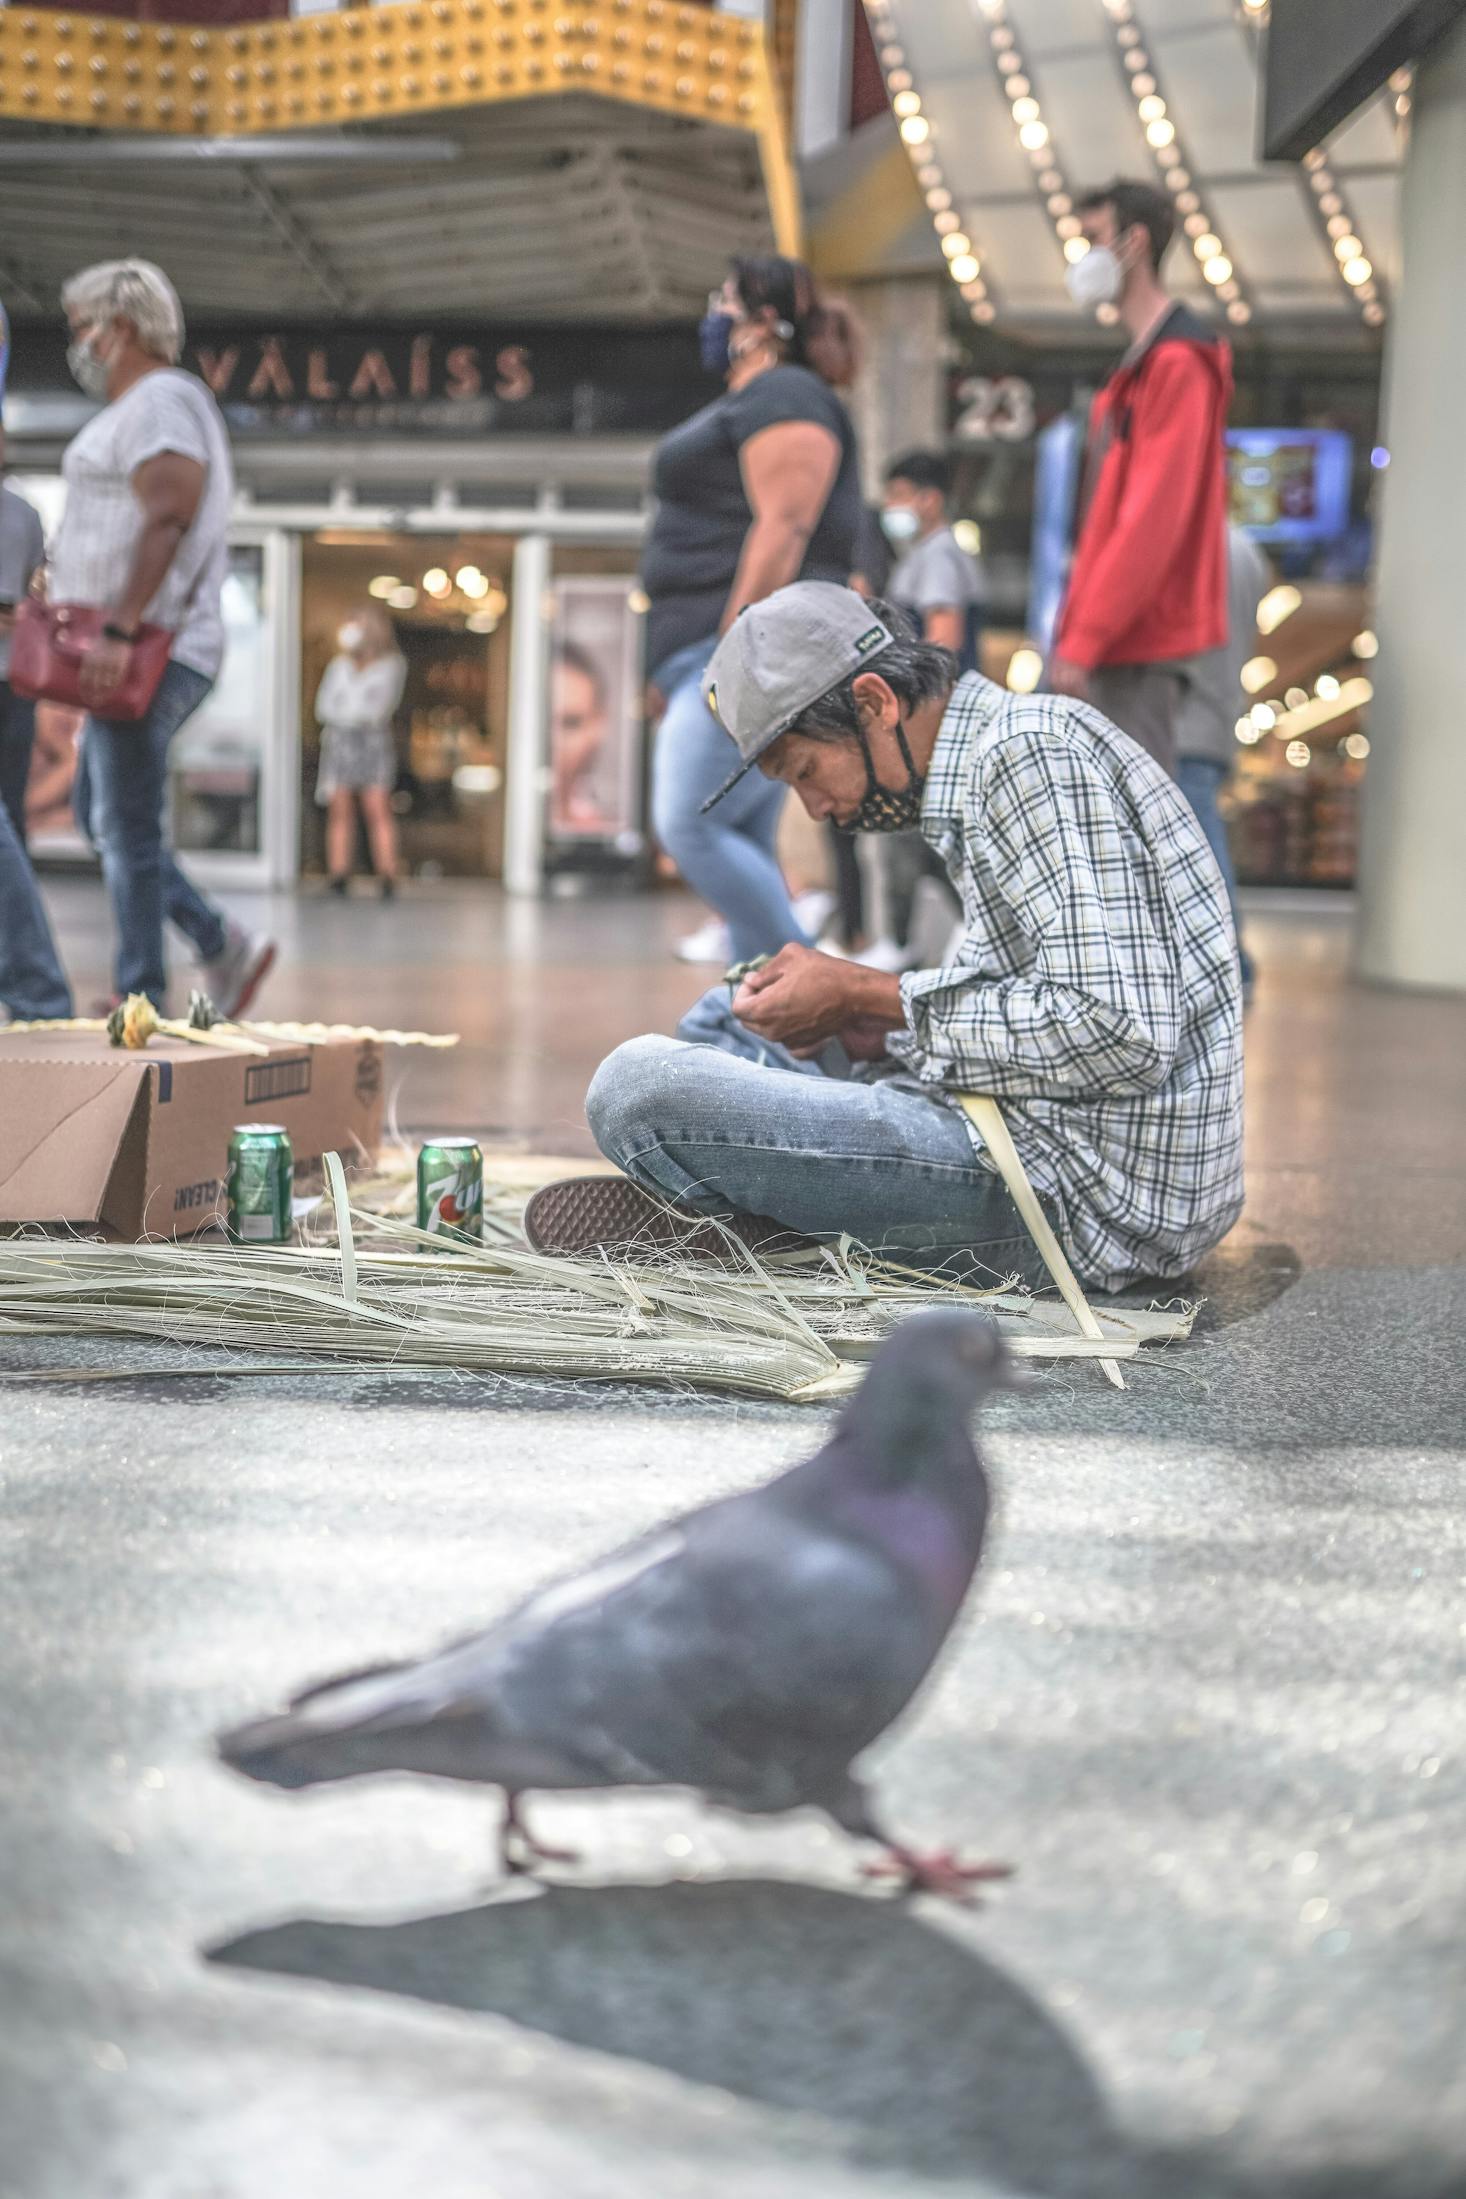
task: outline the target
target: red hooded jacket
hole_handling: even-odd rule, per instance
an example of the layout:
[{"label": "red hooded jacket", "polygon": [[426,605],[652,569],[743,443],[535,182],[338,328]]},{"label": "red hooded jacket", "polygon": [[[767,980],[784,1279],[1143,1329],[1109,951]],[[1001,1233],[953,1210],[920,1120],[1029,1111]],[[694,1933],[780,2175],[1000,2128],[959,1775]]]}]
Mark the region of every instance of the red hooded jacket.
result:
[{"label": "red hooded jacket", "polygon": [[1230,347],[1197,316],[1177,303],[1142,346],[1126,354],[1094,401],[1090,417],[1082,517],[1068,585],[1053,644],[1054,654],[1088,669],[1111,664],[1150,663],[1224,646],[1228,639],[1224,430],[1232,387]]}]

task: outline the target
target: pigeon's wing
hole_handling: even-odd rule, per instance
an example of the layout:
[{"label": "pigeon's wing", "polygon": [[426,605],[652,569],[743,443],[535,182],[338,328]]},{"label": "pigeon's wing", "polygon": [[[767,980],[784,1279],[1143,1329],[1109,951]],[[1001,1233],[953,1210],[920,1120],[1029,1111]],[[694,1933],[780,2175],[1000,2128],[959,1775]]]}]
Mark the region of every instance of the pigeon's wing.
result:
[{"label": "pigeon's wing", "polygon": [[941,1639],[898,1571],[880,1553],[787,1513],[758,1492],[693,1515],[586,1575],[545,1592],[467,1655],[492,1686],[497,1714],[523,1741],[550,1745],[601,1764],[616,1783],[689,1785],[757,1807],[782,1808],[816,1796],[903,1708],[929,1667]]}]

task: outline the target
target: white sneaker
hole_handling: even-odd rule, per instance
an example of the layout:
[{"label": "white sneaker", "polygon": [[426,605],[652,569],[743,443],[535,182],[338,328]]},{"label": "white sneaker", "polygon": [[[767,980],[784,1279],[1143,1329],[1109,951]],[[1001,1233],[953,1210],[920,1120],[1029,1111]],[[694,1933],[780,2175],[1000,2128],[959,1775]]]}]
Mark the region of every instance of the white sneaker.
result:
[{"label": "white sneaker", "polygon": [[674,952],[679,959],[693,964],[715,964],[726,969],[732,959],[732,944],[729,929],[721,919],[712,917],[699,929],[676,942]]},{"label": "white sneaker", "polygon": [[811,888],[793,897],[792,905],[795,918],[803,930],[813,939],[817,940],[837,908],[837,896],[826,889]]},{"label": "white sneaker", "polygon": [[910,951],[887,936],[873,942],[854,958],[860,965],[889,974],[901,974],[911,965]]},{"label": "white sneaker", "polygon": [[227,920],[225,945],[220,955],[200,964],[204,989],[224,1020],[237,1020],[253,1001],[277,954],[276,942],[266,935],[250,932],[231,918]]}]

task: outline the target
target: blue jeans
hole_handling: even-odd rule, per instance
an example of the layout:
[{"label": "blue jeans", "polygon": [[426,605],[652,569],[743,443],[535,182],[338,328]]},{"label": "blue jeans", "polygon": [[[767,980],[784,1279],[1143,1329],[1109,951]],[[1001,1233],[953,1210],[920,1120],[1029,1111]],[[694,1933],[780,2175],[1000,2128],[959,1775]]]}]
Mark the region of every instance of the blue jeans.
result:
[{"label": "blue jeans", "polygon": [[706,816],[700,806],[730,776],[739,759],[733,743],[703,702],[699,683],[717,643],[714,636],[675,652],[656,669],[652,679],[667,699],[667,709],[656,736],[653,772],[653,821],[657,837],[691,887],[729,924],[734,961],[772,953],[788,943],[811,943],[796,919],[774,848],[786,789],[754,769]]},{"label": "blue jeans", "polygon": [[118,994],[146,993],[161,1009],[167,985],[162,931],[165,915],[192,941],[201,960],[212,960],[225,950],[226,918],[191,885],[165,845],[163,830],[168,751],[172,738],[209,692],[213,681],[190,667],[170,662],[146,716],[137,722],[115,722],[92,716],[85,723],[75,803],[79,826],[98,848],[113,908],[116,931],[114,986]]},{"label": "blue jeans", "polygon": [[1243,944],[1235,872],[1225,825],[1219,809],[1219,794],[1229,775],[1229,766],[1211,758],[1181,756],[1178,761],[1175,774],[1179,788],[1189,802],[1218,863],[1229,900],[1237,939],[1240,973],[1244,986],[1252,982],[1255,967]]},{"label": "blue jeans", "polygon": [[1033,1282],[1047,1279],[1041,1260],[1000,1178],[980,1164],[963,1116],[905,1075],[852,1070],[838,1047],[827,1048],[821,1063],[797,1060],[782,1047],[757,1037],[731,1015],[726,986],[707,993],[679,1028],[679,1037],[643,1036],[622,1044],[598,1068],[587,1096],[587,1117],[602,1152],[647,1191],[705,1213],[752,1211],[817,1239],[851,1238],[910,1264],[996,1278],[1016,1273]]},{"label": "blue jeans", "polygon": [[24,791],[28,773],[34,725],[34,706],[12,695],[7,682],[0,681],[0,1000],[17,1021],[71,1016],[72,1000],[24,843]]},{"label": "blue jeans", "polygon": [[0,676],[0,802],[8,812],[17,837],[24,847],[26,840],[25,803],[35,732],[35,705],[33,701],[15,695],[7,680]]}]

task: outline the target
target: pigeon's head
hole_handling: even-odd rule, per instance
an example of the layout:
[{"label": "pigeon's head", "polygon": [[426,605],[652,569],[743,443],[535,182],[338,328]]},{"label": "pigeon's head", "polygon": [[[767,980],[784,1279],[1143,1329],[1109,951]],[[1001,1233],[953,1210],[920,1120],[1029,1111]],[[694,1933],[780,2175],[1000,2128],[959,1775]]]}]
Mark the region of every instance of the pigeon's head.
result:
[{"label": "pigeon's head", "polygon": [[927,1459],[946,1454],[952,1430],[961,1428],[992,1389],[1027,1390],[1034,1380],[1018,1366],[995,1322],[988,1315],[946,1309],[922,1314],[905,1323],[882,1345],[859,1392],[847,1409],[847,1424],[881,1456],[888,1472],[917,1473]]}]

